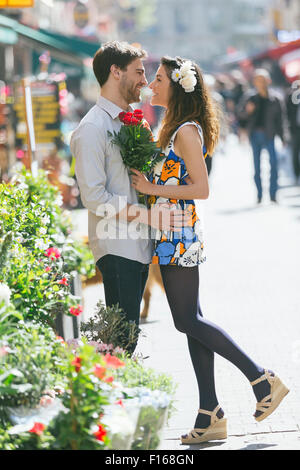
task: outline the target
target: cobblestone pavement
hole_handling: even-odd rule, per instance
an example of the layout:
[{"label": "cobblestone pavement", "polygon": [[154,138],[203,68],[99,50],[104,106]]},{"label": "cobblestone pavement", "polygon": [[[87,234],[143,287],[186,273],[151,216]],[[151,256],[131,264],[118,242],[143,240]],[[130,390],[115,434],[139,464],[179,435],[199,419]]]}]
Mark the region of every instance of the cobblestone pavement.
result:
[{"label": "cobblestone pavement", "polygon": [[[157,285],[154,289],[151,301],[148,322],[142,325],[143,336],[139,340],[137,351],[148,357],[144,365],[170,374],[178,385],[175,404],[177,411],[171,417],[165,430],[160,449],[187,450],[191,449],[222,450],[236,449],[259,450],[300,449],[300,277],[300,187],[292,185],[288,175],[290,165],[281,166],[280,179],[279,204],[270,204],[267,191],[268,160],[263,153],[263,180],[265,188],[265,198],[260,206],[256,206],[256,193],[252,177],[253,171],[250,148],[247,144],[239,145],[232,135],[227,142],[223,153],[216,155],[210,180],[210,195],[208,200],[198,204],[199,213],[203,218],[205,226],[207,262],[200,267],[200,293],[202,309],[205,316],[223,328],[253,359],[264,367],[274,370],[290,388],[290,392],[273,415],[258,424],[253,417],[256,400],[248,381],[231,363],[216,354],[215,371],[218,399],[228,419],[228,440],[207,443],[196,446],[182,446],[178,437],[192,428],[198,408],[198,400],[196,382],[189,357],[186,338],[174,328],[166,298]],[[90,311],[99,298],[103,298],[103,286],[93,286],[84,292],[86,310]]]}]

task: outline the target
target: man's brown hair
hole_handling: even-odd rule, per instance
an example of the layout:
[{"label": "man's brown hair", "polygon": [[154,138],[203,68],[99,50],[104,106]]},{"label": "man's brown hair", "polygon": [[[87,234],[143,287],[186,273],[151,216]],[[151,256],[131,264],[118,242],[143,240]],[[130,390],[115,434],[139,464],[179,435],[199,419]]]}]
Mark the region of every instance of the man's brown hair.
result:
[{"label": "man's brown hair", "polygon": [[148,56],[145,50],[135,47],[126,42],[111,41],[104,44],[96,53],[93,60],[93,68],[95,76],[101,87],[105,84],[108,79],[110,72],[111,65],[115,65],[122,70],[126,70],[127,66],[137,58],[144,59]]}]

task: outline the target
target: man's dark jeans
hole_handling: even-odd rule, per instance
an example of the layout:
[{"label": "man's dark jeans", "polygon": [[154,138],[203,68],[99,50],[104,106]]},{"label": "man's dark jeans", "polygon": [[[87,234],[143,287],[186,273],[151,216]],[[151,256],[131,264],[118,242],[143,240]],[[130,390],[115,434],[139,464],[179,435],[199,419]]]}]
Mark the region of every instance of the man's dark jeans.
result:
[{"label": "man's dark jeans", "polygon": [[270,185],[269,190],[271,198],[275,198],[278,187],[278,182],[277,157],[274,142],[274,138],[268,138],[264,132],[259,130],[255,130],[250,135],[250,142],[252,147],[254,160],[255,173],[254,178],[257,190],[258,199],[262,199],[262,187],[260,171],[261,171],[261,152],[264,148],[268,151],[271,170],[270,173]]},{"label": "man's dark jeans", "polygon": [[125,312],[128,321],[135,321],[139,326],[140,311],[140,307],[146,283],[148,276],[149,266],[136,261],[124,258],[119,256],[108,254],[98,260],[96,264],[102,274],[105,294],[106,307],[110,307],[118,303],[120,308]]}]

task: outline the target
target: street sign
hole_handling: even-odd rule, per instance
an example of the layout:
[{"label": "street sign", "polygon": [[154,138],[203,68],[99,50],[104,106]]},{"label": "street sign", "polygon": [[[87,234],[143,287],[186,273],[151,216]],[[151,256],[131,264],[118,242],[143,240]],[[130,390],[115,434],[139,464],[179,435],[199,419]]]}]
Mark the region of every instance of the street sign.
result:
[{"label": "street sign", "polygon": [[[61,139],[60,120],[60,108],[58,96],[59,89],[59,84],[54,82],[49,84],[45,81],[36,81],[31,83],[32,109],[32,118],[34,125],[35,142],[39,147],[39,145],[55,143],[57,139]],[[16,97],[14,107],[16,118],[16,144],[22,147],[27,142],[26,129],[24,125],[26,117],[24,113],[24,94],[22,88],[16,85]]]},{"label": "street sign", "polygon": [[33,7],[34,5],[34,0],[0,0],[0,8],[18,8]]},{"label": "street sign", "polygon": [[73,13],[74,21],[77,27],[81,29],[83,29],[88,24],[89,20],[89,11],[87,7],[82,3],[78,1],[74,7]]}]

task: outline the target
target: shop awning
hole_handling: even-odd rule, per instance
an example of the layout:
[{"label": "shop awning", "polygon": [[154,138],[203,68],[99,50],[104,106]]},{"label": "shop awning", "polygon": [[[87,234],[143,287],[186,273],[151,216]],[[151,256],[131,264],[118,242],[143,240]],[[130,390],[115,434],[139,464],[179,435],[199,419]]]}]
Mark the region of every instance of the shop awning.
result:
[{"label": "shop awning", "polygon": [[273,48],[271,48],[253,56],[252,59],[259,60],[267,58],[271,58],[276,60],[280,59],[283,55],[298,49],[300,49],[300,39],[286,43],[280,44],[280,45]]},{"label": "shop awning", "polygon": [[72,37],[50,32],[40,29],[34,29],[28,26],[23,25],[17,21],[2,15],[0,15],[0,27],[14,32],[17,36],[26,45],[37,51],[43,51],[46,49],[50,51],[52,56],[67,63],[72,64],[83,65],[86,58],[93,56],[100,46],[100,43],[92,43],[76,37]]}]

